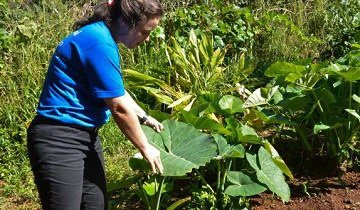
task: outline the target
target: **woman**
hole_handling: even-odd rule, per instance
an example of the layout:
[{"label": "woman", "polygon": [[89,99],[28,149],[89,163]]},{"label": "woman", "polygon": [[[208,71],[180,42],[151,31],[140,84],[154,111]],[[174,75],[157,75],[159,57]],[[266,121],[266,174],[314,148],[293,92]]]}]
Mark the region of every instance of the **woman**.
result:
[{"label": "woman", "polygon": [[162,124],[144,112],[124,89],[120,65],[117,43],[121,43],[129,48],[134,48],[144,41],[148,41],[150,32],[157,26],[163,14],[163,9],[158,0],[114,0],[97,5],[92,16],[84,18],[75,24],[77,30],[64,39],[58,46],[52,57],[37,110],[37,114],[28,129],[28,150],[30,161],[43,208],[53,210],[106,209],[106,187],[102,149],[98,134],[99,128],[108,121],[111,114],[118,126],[129,140],[139,149],[143,156],[149,163],[154,173],[163,171],[159,151],[149,143],[140,126],[139,121],[143,124],[153,127],[158,132],[163,128]]}]

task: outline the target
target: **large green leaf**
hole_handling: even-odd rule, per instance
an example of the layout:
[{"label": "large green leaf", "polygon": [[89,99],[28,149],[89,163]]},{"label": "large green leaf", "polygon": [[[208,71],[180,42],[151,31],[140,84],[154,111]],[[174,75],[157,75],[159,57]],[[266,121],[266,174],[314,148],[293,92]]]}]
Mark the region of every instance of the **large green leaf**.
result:
[{"label": "large green leaf", "polygon": [[257,155],[255,154],[246,153],[246,157],[248,161],[252,168],[256,169],[256,174],[259,181],[264,184],[272,191],[282,198],[285,201],[289,201],[290,197],[290,189],[288,185],[285,181],[282,171],[277,167],[273,161],[271,156],[264,147],[260,147]]},{"label": "large green leaf", "polygon": [[274,95],[278,89],[279,86],[274,86],[276,87],[268,88],[259,88],[254,91],[247,99],[244,103],[243,106],[243,108],[255,107],[256,106],[267,104],[271,99]]},{"label": "large green leaf", "polygon": [[345,79],[350,82],[353,82],[357,80],[360,80],[360,67],[352,67],[345,65],[337,64],[333,64],[328,67],[322,70],[325,71],[327,73],[335,75],[339,75]]},{"label": "large green leaf", "polygon": [[217,148],[216,144],[210,135],[204,134],[195,129],[194,127],[185,123],[179,122],[172,120],[166,120],[162,123],[164,128],[159,134],[151,128],[143,126],[143,129],[150,142],[160,151],[161,159],[164,169],[163,176],[182,176],[194,169],[204,165],[217,155]]},{"label": "large green leaf", "polygon": [[222,136],[218,134],[213,135],[218,147],[218,157],[217,155],[216,159],[231,158],[243,158],[245,155],[245,149],[241,144],[235,145],[231,145],[227,143],[226,139]]},{"label": "large green leaf", "polygon": [[295,95],[297,96],[283,98],[285,99],[277,104],[283,108],[283,109],[288,110],[294,111],[303,110],[308,106],[311,99],[308,95]]},{"label": "large green leaf", "polygon": [[232,131],[232,135],[236,140],[236,142],[248,143],[257,144],[261,144],[262,142],[261,138],[258,136],[255,130],[247,125],[244,125],[237,120],[237,119],[230,117],[225,119],[225,120],[227,123],[227,128]]},{"label": "large green leaf", "polygon": [[328,89],[324,88],[320,88],[315,90],[315,93],[318,99],[321,103],[332,104],[337,102],[336,98]]},{"label": "large green leaf", "polygon": [[228,186],[225,191],[224,193],[228,195],[236,197],[237,196],[249,196],[256,195],[265,191],[267,188],[257,182],[256,178],[247,174],[237,171],[230,171],[227,177],[228,181],[232,183],[233,185]]},{"label": "large green leaf", "polygon": [[218,94],[212,93],[205,93],[207,94],[203,94],[198,97],[198,102],[202,104],[205,103],[210,103],[213,108],[215,109],[216,113],[224,115],[226,115],[226,114],[221,108],[219,105],[219,102],[222,96]]},{"label": "large green leaf", "polygon": [[143,158],[141,154],[142,153],[136,153],[132,158],[131,156],[129,160],[129,164],[130,168],[134,171],[149,172],[150,172],[151,169],[149,165]]},{"label": "large green leaf", "polygon": [[273,146],[267,141],[265,141],[264,145],[266,150],[267,150],[269,154],[271,154],[272,159],[274,163],[278,166],[280,170],[290,178],[292,179],[294,178],[290,170],[283,159],[281,157]]},{"label": "large green leaf", "polygon": [[182,110],[179,115],[180,115],[180,120],[193,125],[195,128],[200,129],[204,129],[217,132],[221,134],[225,134],[227,135],[231,133],[230,131],[225,128],[224,127],[223,125],[213,119],[208,118],[207,116],[197,117],[192,113],[184,110]]},{"label": "large green leaf", "polygon": [[281,115],[273,113],[273,111],[268,109],[262,109],[259,107],[258,106],[258,110],[254,110],[254,113],[258,116],[265,122],[269,124],[279,124],[292,125],[296,125],[296,122],[294,122],[287,118]]},{"label": "large green leaf", "polygon": [[216,111],[212,106],[210,103],[205,103],[201,104],[191,108],[191,110],[189,112],[198,117],[202,117],[203,115],[216,112]]},{"label": "large green leaf", "polygon": [[[147,195],[148,194],[150,196],[154,196],[159,189],[159,185],[155,180],[153,176],[152,178],[144,182],[143,187]],[[161,189],[161,192],[164,193],[171,191],[173,188],[173,184],[170,182],[164,182]]]},{"label": "large green leaf", "polygon": [[285,80],[291,82],[293,82],[303,76],[303,72],[307,69],[303,66],[285,62],[277,62],[273,64],[265,71],[265,75],[269,77],[285,77]]},{"label": "large green leaf", "polygon": [[229,114],[233,114],[238,112],[242,112],[243,110],[243,106],[242,108],[243,102],[240,98],[229,95],[225,95],[220,99],[219,104],[220,108],[225,111],[225,112]]}]

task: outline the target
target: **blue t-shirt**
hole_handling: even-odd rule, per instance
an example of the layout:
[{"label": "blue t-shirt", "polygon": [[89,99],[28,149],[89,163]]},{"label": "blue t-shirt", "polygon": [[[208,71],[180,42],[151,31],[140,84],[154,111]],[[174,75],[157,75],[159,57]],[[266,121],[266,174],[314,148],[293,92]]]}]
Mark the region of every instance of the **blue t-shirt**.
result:
[{"label": "blue t-shirt", "polygon": [[69,124],[74,124],[87,127],[96,127],[105,124],[108,120],[111,114],[103,99],[123,96],[125,93],[120,66],[120,57],[117,45],[113,39],[109,30],[103,22],[96,22],[83,27],[66,37],[58,46],[51,60],[37,110],[39,115]]}]

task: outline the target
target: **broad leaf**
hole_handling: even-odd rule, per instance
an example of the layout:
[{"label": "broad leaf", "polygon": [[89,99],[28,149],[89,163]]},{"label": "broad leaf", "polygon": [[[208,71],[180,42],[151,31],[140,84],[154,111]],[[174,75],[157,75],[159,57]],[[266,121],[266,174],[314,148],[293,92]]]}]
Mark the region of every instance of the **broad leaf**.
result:
[{"label": "broad leaf", "polygon": [[225,191],[224,193],[228,195],[236,197],[237,196],[249,196],[256,195],[265,191],[267,188],[257,182],[256,178],[247,174],[237,171],[230,171],[227,178],[233,185],[228,186]]},{"label": "broad leaf", "polygon": [[284,100],[278,103],[280,104],[277,104],[283,108],[283,109],[288,110],[294,111],[303,110],[308,106],[311,99],[308,95],[299,95],[292,97],[288,97],[284,98]]},{"label": "broad leaf", "polygon": [[255,113],[265,122],[269,124],[279,124],[292,125],[296,125],[296,122],[294,122],[287,118],[281,115],[275,114],[271,111],[273,110],[266,109],[262,109],[259,107],[258,106],[258,110],[254,110]]},{"label": "broad leaf", "polygon": [[298,79],[302,77],[304,72],[306,68],[303,66],[298,65],[290,63],[284,62],[277,62],[273,64],[265,71],[265,76],[272,77],[285,77],[285,80],[291,82],[293,82]]},{"label": "broad leaf", "polygon": [[208,94],[203,94],[198,97],[198,102],[201,104],[206,103],[210,103],[213,108],[215,109],[218,114],[227,114],[220,108],[219,104],[219,100],[220,102],[221,97],[220,95],[211,93],[206,93]]},{"label": "broad leaf", "polygon": [[[154,196],[155,194],[159,189],[156,188],[159,188],[159,184],[155,182],[154,178],[151,179],[144,182],[143,187],[146,193],[150,196]],[[171,191],[173,187],[173,185],[172,183],[164,182],[163,186],[162,184],[161,192],[164,193]]]},{"label": "broad leaf", "polygon": [[219,104],[220,108],[225,111],[225,112],[229,114],[233,114],[238,112],[242,112],[243,111],[242,104],[243,106],[243,101],[237,97],[236,97],[229,95],[225,95],[220,99]]},{"label": "broad leaf", "polygon": [[235,145],[231,145],[227,143],[226,139],[222,136],[218,134],[213,135],[218,147],[218,157],[217,155],[216,159],[231,158],[243,158],[245,155],[245,149],[241,144]]},{"label": "broad leaf", "polygon": [[149,172],[151,170],[149,165],[143,158],[141,154],[142,153],[136,153],[134,156],[129,159],[129,164],[130,168],[134,171],[142,171]]},{"label": "broad leaf", "polygon": [[339,75],[345,79],[350,82],[353,82],[357,80],[360,80],[360,67],[352,67],[345,65],[335,64],[333,64],[328,67],[324,69],[327,73],[335,75]]},{"label": "broad leaf", "polygon": [[206,114],[212,113],[216,111],[211,105],[210,103],[205,103],[201,104],[192,108],[188,111],[197,117],[201,117]]},{"label": "broad leaf", "polygon": [[266,141],[264,145],[268,153],[271,154],[272,159],[275,164],[279,167],[281,171],[285,174],[291,179],[293,179],[294,178],[290,170],[284,161],[273,146],[267,141]]},{"label": "broad leaf", "polygon": [[257,155],[255,154],[246,153],[246,157],[248,161],[252,168],[256,169],[256,174],[259,181],[267,186],[268,188],[279,196],[285,201],[289,201],[290,197],[290,189],[288,185],[285,181],[282,171],[278,168],[272,160],[271,156],[264,147],[260,147]]},{"label": "broad leaf", "polygon": [[232,137],[235,138],[236,142],[249,143],[257,144],[261,144],[262,142],[261,138],[259,137],[254,129],[246,125],[241,124],[237,119],[230,117],[225,119],[227,123],[227,128],[232,131]]},{"label": "broad leaf", "polygon": [[257,106],[266,104],[270,101],[272,97],[276,92],[277,91],[279,86],[276,86],[272,88],[259,88],[254,91],[247,99],[244,103],[243,106],[243,108],[247,108]]},{"label": "broad leaf", "polygon": [[216,121],[216,120],[208,118],[207,116],[197,117],[190,112],[184,111],[184,110],[180,112],[180,116],[179,116],[181,121],[191,124],[196,128],[199,129],[204,129],[212,131],[215,131],[221,134],[225,134],[227,135],[231,133],[230,131],[223,127],[223,125]]},{"label": "broad leaf", "polygon": [[336,98],[328,89],[324,88],[319,88],[321,89],[316,89],[315,91],[316,95],[320,101],[320,102],[328,104],[332,104],[337,102]]},{"label": "broad leaf", "polygon": [[204,165],[217,155],[217,148],[216,144],[210,135],[204,134],[198,131],[192,126],[185,123],[179,122],[172,120],[166,120],[162,123],[164,128],[159,134],[151,128],[143,126],[143,129],[150,142],[160,151],[161,160],[164,167],[164,171],[163,176],[182,176],[196,168]]}]

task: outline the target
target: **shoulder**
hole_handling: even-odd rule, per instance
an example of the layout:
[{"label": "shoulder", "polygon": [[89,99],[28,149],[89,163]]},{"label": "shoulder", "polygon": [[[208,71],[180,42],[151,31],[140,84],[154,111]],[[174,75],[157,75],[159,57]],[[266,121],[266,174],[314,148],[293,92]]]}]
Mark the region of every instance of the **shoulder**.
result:
[{"label": "shoulder", "polygon": [[75,44],[83,50],[81,51],[86,51],[92,48],[99,46],[101,46],[101,48],[106,47],[115,48],[113,49],[117,50],[117,46],[113,39],[109,30],[104,23],[105,22],[99,21],[101,22],[96,22],[83,27],[72,33],[64,40],[66,40],[73,43],[77,43]]}]

